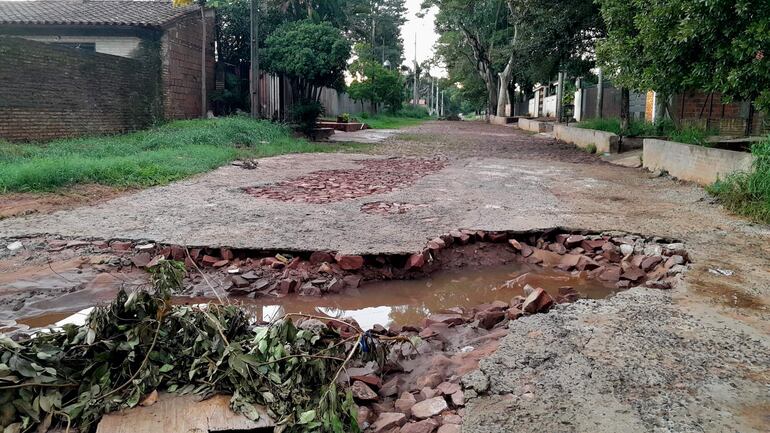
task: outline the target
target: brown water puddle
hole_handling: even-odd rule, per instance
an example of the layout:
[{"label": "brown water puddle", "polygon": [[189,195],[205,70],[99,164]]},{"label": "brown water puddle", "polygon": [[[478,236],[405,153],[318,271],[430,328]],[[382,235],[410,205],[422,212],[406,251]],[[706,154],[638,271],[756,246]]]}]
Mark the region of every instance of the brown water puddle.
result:
[{"label": "brown water puddle", "polygon": [[[121,288],[132,289],[148,281],[145,272],[135,269],[118,272],[101,272],[88,264],[88,260],[82,257],[75,257],[70,259],[44,264],[29,266],[3,273],[0,277],[0,301],[6,304],[10,303],[11,310],[15,310],[10,319],[0,322],[0,330],[14,328],[12,322],[32,328],[44,327],[60,321],[82,310],[92,306],[111,302]],[[7,328],[1,324],[9,324]]]},{"label": "brown water puddle", "polygon": [[[259,319],[267,321],[288,313],[300,313],[332,317],[352,317],[366,330],[377,324],[384,326],[418,324],[428,315],[453,307],[472,307],[498,300],[508,302],[515,296],[524,295],[523,286],[541,287],[555,296],[560,287],[571,286],[584,297],[593,299],[604,298],[618,291],[614,285],[587,279],[582,275],[520,263],[504,265],[438,271],[428,278],[416,280],[375,281],[366,283],[358,290],[320,297],[299,296],[294,294],[281,298],[229,298],[229,302],[240,303]],[[53,298],[39,300],[24,308],[16,322],[32,328],[50,326],[92,305],[110,302],[117,291],[127,280],[126,275],[120,276],[104,273],[96,276],[88,275],[89,282],[83,289]],[[215,300],[209,297],[176,297],[175,304],[204,304]],[[69,273],[66,277],[82,277],[86,275]]]},{"label": "brown water puddle", "polygon": [[[508,302],[515,296],[524,294],[523,287],[528,284],[534,287],[541,287],[555,296],[560,287],[569,286],[577,290],[583,297],[593,299],[604,298],[618,291],[614,284],[607,285],[597,280],[589,280],[580,275],[521,263],[470,269],[445,270],[434,273],[431,277],[417,280],[400,280],[367,282],[360,289],[341,294],[312,297],[292,295],[281,298],[230,298],[234,302],[240,302],[258,318],[267,321],[288,313],[299,313],[341,318],[352,317],[366,330],[377,324],[385,326],[396,325],[417,325],[428,315],[453,307],[473,307],[498,300]],[[211,302],[211,298],[176,298],[177,303],[193,304]]]}]

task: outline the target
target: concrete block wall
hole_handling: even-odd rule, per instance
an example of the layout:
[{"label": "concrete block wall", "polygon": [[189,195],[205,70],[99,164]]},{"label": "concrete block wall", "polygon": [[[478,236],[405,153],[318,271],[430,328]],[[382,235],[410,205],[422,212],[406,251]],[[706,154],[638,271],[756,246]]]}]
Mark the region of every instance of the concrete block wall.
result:
[{"label": "concrete block wall", "polygon": [[643,166],[651,171],[664,170],[673,176],[680,179],[695,182],[702,185],[708,185],[737,171],[750,171],[754,157],[750,153],[705,147],[655,139],[645,139],[643,147]]},{"label": "concrete block wall", "polygon": [[0,119],[0,139],[12,141],[44,141],[62,137],[116,133],[144,128],[161,119],[157,102],[161,97],[146,83],[159,81],[159,71],[147,68],[142,61],[17,38],[0,37]]},{"label": "concrete block wall", "polygon": [[[177,119],[200,118],[203,113],[201,106],[201,83],[202,79],[201,62],[202,29],[200,14],[191,14],[173,23],[166,28],[161,39],[161,50],[165,119]],[[207,109],[208,107],[208,96],[215,88],[214,32],[214,22],[213,17],[206,17],[206,53]]]}]

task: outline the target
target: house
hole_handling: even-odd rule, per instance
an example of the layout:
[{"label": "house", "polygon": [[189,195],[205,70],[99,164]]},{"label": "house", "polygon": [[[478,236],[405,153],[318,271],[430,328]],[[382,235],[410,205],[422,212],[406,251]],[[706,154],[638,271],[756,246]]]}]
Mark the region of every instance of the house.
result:
[{"label": "house", "polygon": [[[146,92],[146,88],[157,88],[156,101],[140,100],[159,107],[152,120],[204,117],[208,108],[208,94],[214,87],[214,11],[196,6],[174,7],[170,0],[60,0],[0,1],[0,44],[5,65],[0,67],[0,74],[5,88],[11,86],[25,89],[27,96],[42,95],[57,87],[63,91],[59,98],[65,104],[87,113],[89,103],[93,105],[92,116],[98,116],[102,110],[113,110],[118,107],[94,105],[98,95],[87,95],[96,86],[103,92],[123,92],[124,100],[137,101],[136,94]],[[0,89],[0,112],[22,108],[27,111],[30,101],[19,100],[15,106],[13,91]],[[98,126],[93,130],[64,131],[62,135],[113,132],[141,127],[136,121],[125,125]],[[98,71],[106,67],[110,76],[92,86],[81,85],[100,78],[87,74],[85,70]],[[124,78],[137,85],[135,89],[110,89],[109,81],[123,83]],[[43,110],[50,114],[58,112],[49,99]],[[140,79],[135,76],[135,67],[149,72]],[[30,139],[50,137],[56,133],[47,133]],[[0,124],[0,137],[9,135]],[[71,87],[78,87],[80,92],[66,92]],[[141,111],[141,107],[133,107],[133,111]],[[72,78],[80,81],[71,84]]]}]

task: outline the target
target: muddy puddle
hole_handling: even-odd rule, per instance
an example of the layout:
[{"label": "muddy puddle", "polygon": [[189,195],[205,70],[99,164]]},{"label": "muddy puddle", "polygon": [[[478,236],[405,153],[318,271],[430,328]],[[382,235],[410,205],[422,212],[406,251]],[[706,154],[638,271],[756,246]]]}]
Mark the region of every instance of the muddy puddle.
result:
[{"label": "muddy puddle", "polygon": [[[267,321],[288,313],[300,313],[340,318],[352,317],[366,330],[376,324],[392,326],[419,324],[426,316],[453,307],[472,307],[495,301],[510,302],[513,297],[523,295],[525,286],[541,287],[553,295],[558,294],[558,289],[567,286],[574,288],[582,297],[594,299],[607,297],[618,291],[614,284],[604,283],[595,279],[587,279],[582,275],[521,263],[503,265],[438,271],[427,278],[413,280],[375,281],[364,283],[360,289],[347,291],[342,294],[328,294],[322,297],[299,296],[295,294],[280,298],[265,297],[255,298],[230,298],[230,302],[241,303],[259,319]],[[19,317],[15,322],[33,328],[41,327],[68,322],[67,318],[85,308],[82,296],[77,296],[77,301],[67,308],[68,296],[50,302],[58,304],[52,311]],[[215,301],[208,297],[176,297],[175,304],[200,304]],[[82,314],[72,318],[82,322]]]}]

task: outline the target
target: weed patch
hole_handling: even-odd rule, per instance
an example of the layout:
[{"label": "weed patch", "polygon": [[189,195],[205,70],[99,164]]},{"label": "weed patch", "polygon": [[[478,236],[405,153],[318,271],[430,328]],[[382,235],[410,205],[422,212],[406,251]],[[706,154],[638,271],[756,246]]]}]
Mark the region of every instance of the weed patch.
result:
[{"label": "weed patch", "polygon": [[770,223],[770,137],[764,141],[753,145],[751,151],[755,158],[751,173],[735,173],[723,180],[719,180],[707,188],[710,193],[717,197],[724,206],[732,211],[745,216],[756,222]]},{"label": "weed patch", "polygon": [[[675,129],[673,122],[669,120],[664,120],[654,123],[636,120],[637,121],[630,121],[627,133],[623,135],[630,137],[651,136],[669,136]],[[575,125],[577,127],[598,130],[617,134],[621,135],[620,119],[616,118],[595,118],[582,121]]]},{"label": "weed patch", "polygon": [[713,145],[707,141],[708,137],[719,134],[717,131],[703,129],[703,128],[693,126],[689,126],[678,130],[670,131],[669,138],[673,141],[681,143],[696,145],[707,147],[712,147]]}]

